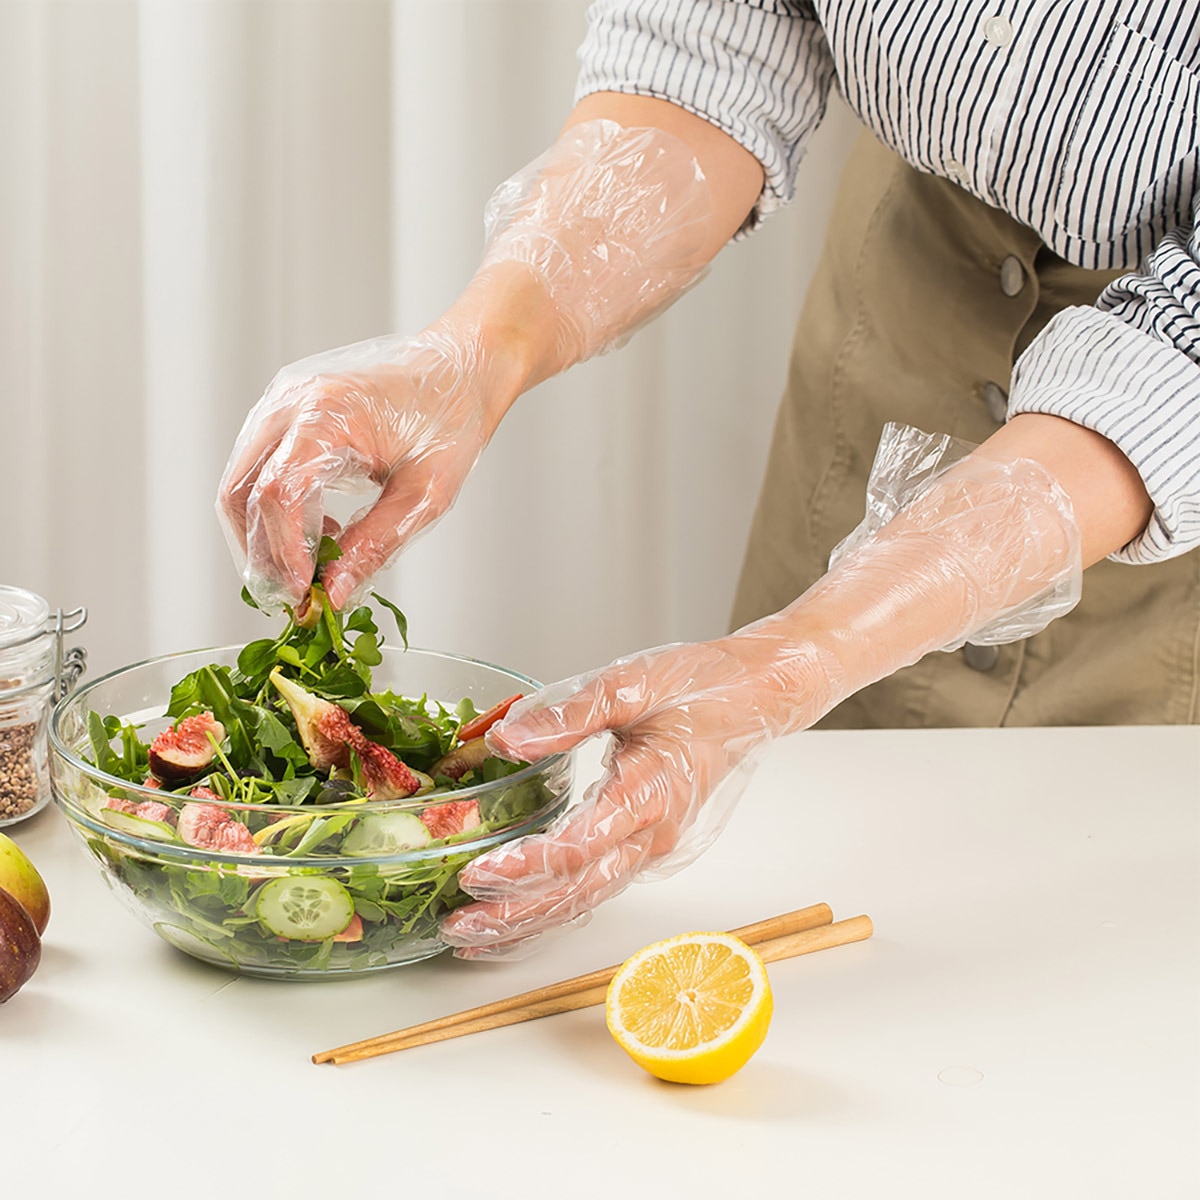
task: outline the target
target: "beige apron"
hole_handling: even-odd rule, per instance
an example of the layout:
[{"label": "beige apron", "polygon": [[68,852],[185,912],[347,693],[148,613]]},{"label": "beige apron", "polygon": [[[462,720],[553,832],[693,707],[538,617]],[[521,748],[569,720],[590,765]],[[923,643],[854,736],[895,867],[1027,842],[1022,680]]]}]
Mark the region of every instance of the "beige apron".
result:
[{"label": "beige apron", "polygon": [[[945,180],[918,172],[866,134],[849,160],[824,251],[797,330],[790,369],[735,602],[734,628],[787,605],[825,571],[831,548],[863,518],[866,480],[883,424],[892,420],[980,444],[1003,423],[1012,362],[1052,316],[1063,307],[1090,303],[1115,274],[1072,267],[1043,246],[1036,234]],[[1019,643],[934,654],[848,699],[821,723],[824,728],[1196,723],[1200,632],[1200,552],[1140,567],[1104,561],[1086,571],[1079,607],[1038,634]]]}]

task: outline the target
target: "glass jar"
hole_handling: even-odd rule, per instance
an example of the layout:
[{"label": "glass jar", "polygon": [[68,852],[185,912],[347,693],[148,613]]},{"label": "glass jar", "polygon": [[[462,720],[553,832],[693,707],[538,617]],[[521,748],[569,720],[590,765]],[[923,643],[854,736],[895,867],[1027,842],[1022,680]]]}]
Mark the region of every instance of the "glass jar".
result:
[{"label": "glass jar", "polygon": [[47,750],[47,726],[51,707],[68,692],[85,668],[86,652],[81,646],[64,652],[63,636],[80,628],[86,620],[86,609],[51,612],[47,600],[22,588],[0,585],[0,828],[33,815],[45,805],[50,795]]}]

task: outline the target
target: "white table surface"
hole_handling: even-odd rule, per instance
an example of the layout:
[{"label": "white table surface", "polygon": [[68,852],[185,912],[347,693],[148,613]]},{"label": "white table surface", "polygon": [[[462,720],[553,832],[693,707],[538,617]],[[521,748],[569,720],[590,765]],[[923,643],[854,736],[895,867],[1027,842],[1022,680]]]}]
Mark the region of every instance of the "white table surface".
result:
[{"label": "white table surface", "polygon": [[[55,904],[39,973],[0,1013],[0,1193],[5,1197],[426,1197],[801,1196],[818,1199],[920,1197],[1180,1200],[1200,1195],[1197,1136],[1200,1125],[1200,730],[1187,728],[805,733],[774,748],[714,849],[668,882],[636,887],[530,960],[483,966],[439,959],[352,982],[305,984],[238,978],[175,953],[119,906],[53,810],[11,830],[45,875]],[[660,1084],[632,1065],[607,1034],[599,1008],[339,1068],[310,1064],[311,1053],[607,964],[652,940],[691,928],[726,928],[821,900],[839,917],[869,913],[875,938],[770,967],[777,1008],[767,1042],[743,1072],[711,1089]]]}]

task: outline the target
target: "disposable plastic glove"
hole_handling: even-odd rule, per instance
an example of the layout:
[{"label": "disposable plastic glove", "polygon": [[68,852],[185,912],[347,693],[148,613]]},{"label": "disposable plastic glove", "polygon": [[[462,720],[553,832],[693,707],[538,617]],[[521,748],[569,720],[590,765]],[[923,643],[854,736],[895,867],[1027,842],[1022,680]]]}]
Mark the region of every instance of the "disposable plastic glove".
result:
[{"label": "disposable plastic glove", "polygon": [[245,582],[258,605],[269,611],[299,602],[312,582],[317,545],[323,532],[331,531],[325,516],[325,489],[352,490],[373,483],[381,489],[374,504],[338,535],[343,557],[325,565],[324,582],[331,601],[337,609],[407,541],[439,518],[449,507],[496,425],[486,409],[496,363],[485,353],[477,330],[444,326],[413,338],[380,338],[328,352],[283,368],[247,419],[220,484],[219,507],[230,545],[243,557]]},{"label": "disposable plastic glove", "polygon": [[707,183],[687,144],[657,129],[627,129],[608,121],[591,121],[570,128],[546,153],[496,190],[486,212],[487,244],[481,268],[457,302],[429,329],[413,338],[385,337],[320,354],[282,369],[246,419],[221,482],[217,505],[232,550],[254,601],[268,611],[299,603],[311,581],[321,534],[327,531],[325,491],[382,489],[376,501],[339,533],[342,557],[326,566],[322,577],[334,607],[343,607],[415,534],[428,528],[449,507],[507,408],[526,387],[622,341],[684,291],[703,272],[713,209]]},{"label": "disposable plastic glove", "polygon": [[461,957],[520,951],[544,931],[585,917],[636,879],[662,878],[691,861],[716,837],[761,754],[775,737],[807,728],[848,695],[939,648],[954,649],[970,637],[1004,641],[1028,635],[1074,606],[1080,592],[1080,539],[1068,498],[1041,466],[1025,460],[998,463],[975,454],[939,475],[954,450],[948,441],[889,426],[875,463],[868,516],[828,574],[788,608],[715,642],[663,647],[552,687],[518,704],[487,736],[493,751],[511,758],[536,760],[604,732],[614,735],[603,778],[546,832],[519,840],[472,861],[461,874],[462,886],[481,902],[459,910],[445,920],[442,933]]}]

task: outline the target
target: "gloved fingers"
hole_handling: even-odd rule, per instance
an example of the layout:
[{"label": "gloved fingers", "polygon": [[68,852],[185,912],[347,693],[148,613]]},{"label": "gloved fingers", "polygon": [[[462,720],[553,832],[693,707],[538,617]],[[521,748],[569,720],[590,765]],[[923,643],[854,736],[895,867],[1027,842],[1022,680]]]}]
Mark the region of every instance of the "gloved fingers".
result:
[{"label": "gloved fingers", "polygon": [[492,948],[537,935],[577,919],[624,890],[634,879],[648,855],[652,836],[648,830],[614,846],[604,855],[586,862],[579,870],[566,877],[555,891],[498,902],[480,902],[454,911],[442,922],[441,935],[449,945],[464,948]]},{"label": "gloved fingers", "polygon": [[672,812],[682,825],[697,805],[696,779],[686,746],[657,737],[636,738],[618,748],[609,761],[605,776],[591,787],[582,804],[566,813],[547,830],[498,847],[468,864],[461,873],[460,886],[477,899],[503,903],[521,896],[551,895],[590,863],[600,861],[646,829],[657,826]]},{"label": "gloved fingers", "polygon": [[664,879],[690,863],[715,840],[757,765],[757,752],[744,756],[731,769],[715,745],[710,749],[701,773],[724,772],[710,796],[691,795],[691,803],[668,805],[662,818],[625,838],[611,842],[601,851],[601,840],[592,841],[593,857],[563,856],[554,865],[557,870],[542,881],[553,880],[556,886],[542,889],[515,887],[505,896],[498,886],[488,899],[455,911],[443,924],[443,936],[461,958],[524,956],[537,948],[537,939],[550,931],[585,920],[595,907],[621,893],[632,881]]},{"label": "gloved fingers", "polygon": [[[594,735],[633,722],[641,707],[628,701],[635,694],[632,688],[625,690],[626,702],[620,701],[622,682],[619,665],[578,676],[550,686],[518,702],[487,734],[488,747],[495,753],[514,762],[533,761],[569,750]],[[633,679],[634,688],[646,681]]]},{"label": "gloved fingers", "polygon": [[555,941],[569,932],[588,923],[593,915],[591,911],[586,911],[556,927],[505,942],[486,946],[458,947],[452,951],[454,958],[470,961],[500,960],[520,961],[545,948],[548,943]]},{"label": "gloved fingers", "polygon": [[439,470],[439,462],[432,458],[420,463],[401,463],[387,479],[380,494],[371,507],[346,526],[339,540],[342,556],[326,564],[322,574],[322,581],[333,609],[344,609],[368,580],[390,563],[395,556],[411,539],[441,518],[453,502],[459,477],[454,470]]},{"label": "gloved fingers", "polygon": [[429,480],[414,477],[402,467],[389,477],[373,505],[345,527],[339,542],[342,556],[324,565],[322,581],[333,609],[340,611],[351,603],[366,581],[387,565],[412,533],[439,515],[429,512]]},{"label": "gloved fingers", "polygon": [[717,839],[753,775],[768,743],[763,742],[733,764],[704,798],[703,804],[689,812],[672,812],[655,827],[649,858],[639,877],[639,881],[653,881],[665,879],[692,863]]},{"label": "gloved fingers", "polygon": [[234,450],[224,472],[218,488],[218,509],[232,550],[240,549],[243,557],[247,550],[247,509],[251,493],[263,467],[275,452],[286,433],[292,418],[291,405],[271,407],[265,399],[250,411],[236,442]]},{"label": "gloved fingers", "polygon": [[353,408],[336,389],[326,389],[321,395],[310,397],[271,457],[261,468],[247,505],[248,572],[273,582],[291,604],[301,600],[312,580],[324,516],[324,491],[334,484],[364,485],[387,469],[374,451],[372,431],[358,428]]},{"label": "gloved fingers", "polygon": [[489,747],[497,754],[515,761],[534,761],[570,749],[597,733],[631,727],[656,712],[686,702],[689,696],[729,681],[734,670],[728,657],[709,643],[690,646],[667,646],[619,660],[598,671],[589,672],[552,684],[517,703],[487,734]]}]

